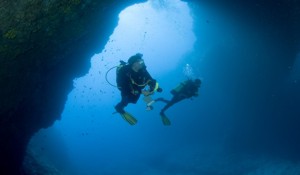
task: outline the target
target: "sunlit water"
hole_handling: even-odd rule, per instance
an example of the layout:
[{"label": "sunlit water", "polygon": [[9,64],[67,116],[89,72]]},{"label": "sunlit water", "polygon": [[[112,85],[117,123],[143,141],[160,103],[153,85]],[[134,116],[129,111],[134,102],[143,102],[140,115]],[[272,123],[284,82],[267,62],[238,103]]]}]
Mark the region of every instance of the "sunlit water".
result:
[{"label": "sunlit water", "polygon": [[[182,71],[186,65],[181,63],[185,56],[193,51],[193,45],[196,40],[193,30],[193,20],[187,3],[176,0],[170,1],[151,1],[141,4],[137,4],[127,8],[120,13],[118,26],[114,30],[102,52],[94,55],[91,59],[92,66],[87,75],[74,80],[74,89],[69,95],[60,121],[56,122],[54,126],[48,130],[56,133],[55,138],[60,141],[54,146],[64,150],[61,156],[66,158],[75,173],[80,174],[134,174],[151,173],[155,171],[167,171],[150,168],[158,163],[154,161],[171,153],[165,150],[177,148],[176,143],[172,143],[168,138],[173,139],[176,135],[170,135],[174,130],[162,126],[158,109],[149,112],[145,110],[145,105],[141,99],[137,105],[129,105],[126,109],[136,116],[139,123],[135,126],[131,126],[127,123],[117,114],[113,114],[115,105],[120,101],[120,95],[118,89],[110,85],[115,85],[115,69],[109,69],[118,65],[120,60],[126,61],[132,55],[142,52],[148,71],[158,82],[165,81],[160,77],[166,77],[172,72],[177,71],[178,82],[164,82],[160,83],[165,90],[164,94],[168,96],[170,88],[184,79],[186,75],[191,76],[192,67],[187,67],[185,75]],[[47,135],[47,131],[42,131],[40,135]],[[50,149],[54,149],[49,146],[42,145]],[[158,105],[157,109],[163,107]]]}]

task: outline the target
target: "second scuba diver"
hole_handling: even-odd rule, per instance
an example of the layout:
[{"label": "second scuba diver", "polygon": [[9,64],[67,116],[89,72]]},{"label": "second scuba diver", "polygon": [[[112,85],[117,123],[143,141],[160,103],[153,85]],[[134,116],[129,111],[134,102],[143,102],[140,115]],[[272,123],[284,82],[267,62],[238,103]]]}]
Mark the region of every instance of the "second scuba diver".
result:
[{"label": "second scuba diver", "polygon": [[201,80],[199,79],[192,80],[190,79],[180,83],[177,87],[170,91],[173,96],[171,100],[167,100],[163,98],[159,98],[154,101],[161,101],[166,103],[166,104],[160,113],[161,118],[164,125],[171,125],[171,123],[170,121],[165,114],[165,111],[170,107],[182,100],[198,96],[198,91],[201,84]]}]

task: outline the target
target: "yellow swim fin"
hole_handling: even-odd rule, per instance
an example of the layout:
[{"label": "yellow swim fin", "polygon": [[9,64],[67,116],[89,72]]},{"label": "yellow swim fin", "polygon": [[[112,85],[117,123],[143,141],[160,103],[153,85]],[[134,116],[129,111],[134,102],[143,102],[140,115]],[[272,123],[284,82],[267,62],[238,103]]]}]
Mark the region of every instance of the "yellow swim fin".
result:
[{"label": "yellow swim fin", "polygon": [[130,114],[126,112],[122,114],[121,113],[122,118],[126,121],[131,125],[135,125],[137,122],[137,120]]},{"label": "yellow swim fin", "polygon": [[160,113],[161,118],[164,125],[166,126],[170,126],[171,124],[171,122],[170,121],[164,113]]}]

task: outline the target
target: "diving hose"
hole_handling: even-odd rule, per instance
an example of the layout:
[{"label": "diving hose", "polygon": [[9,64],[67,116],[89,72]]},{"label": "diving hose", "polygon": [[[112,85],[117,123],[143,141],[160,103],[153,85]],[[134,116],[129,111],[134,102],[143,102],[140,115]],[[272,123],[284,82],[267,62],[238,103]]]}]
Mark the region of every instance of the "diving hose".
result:
[{"label": "diving hose", "polygon": [[119,66],[115,66],[111,68],[106,72],[105,77],[106,82],[110,85],[114,87],[119,87],[115,85],[111,83],[110,83],[107,77],[109,72],[114,69],[118,67]]}]

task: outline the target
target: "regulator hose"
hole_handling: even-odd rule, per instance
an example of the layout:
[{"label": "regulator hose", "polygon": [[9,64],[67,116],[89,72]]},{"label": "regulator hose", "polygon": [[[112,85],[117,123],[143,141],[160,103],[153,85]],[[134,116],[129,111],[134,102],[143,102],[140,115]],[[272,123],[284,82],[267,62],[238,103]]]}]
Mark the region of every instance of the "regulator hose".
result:
[{"label": "regulator hose", "polygon": [[118,67],[119,66],[115,66],[111,68],[106,72],[105,77],[106,82],[110,85],[114,87],[118,87],[117,86],[109,82],[108,78],[107,77],[109,72],[114,69]]}]

